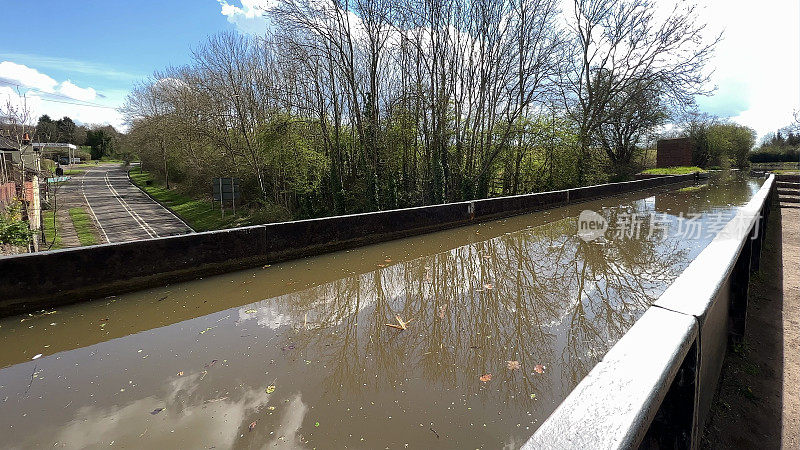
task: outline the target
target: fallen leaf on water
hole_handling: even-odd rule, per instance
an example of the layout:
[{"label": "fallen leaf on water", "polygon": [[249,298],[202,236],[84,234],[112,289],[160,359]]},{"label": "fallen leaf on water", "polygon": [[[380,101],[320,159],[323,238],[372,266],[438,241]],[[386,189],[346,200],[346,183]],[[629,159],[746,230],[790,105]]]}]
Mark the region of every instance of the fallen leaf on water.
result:
[{"label": "fallen leaf on water", "polygon": [[407,328],[408,323],[409,323],[414,320],[413,318],[408,320],[409,321],[403,321],[398,314],[397,316],[396,314],[396,319],[399,325],[391,324],[385,324],[386,326],[394,328],[401,330],[406,330]]},{"label": "fallen leaf on water", "polygon": [[166,408],[157,408],[150,412],[151,415],[155,415],[163,411]]},{"label": "fallen leaf on water", "polygon": [[183,376],[184,374],[184,372],[183,371],[179,371],[177,374],[177,376]]},{"label": "fallen leaf on water", "polygon": [[536,394],[535,393],[531,393],[533,394],[530,394],[530,399],[532,399],[532,400],[536,398]]},{"label": "fallen leaf on water", "polygon": [[546,366],[539,364],[538,364],[534,366],[534,370],[535,372],[541,374],[545,372]]},{"label": "fallen leaf on water", "polygon": [[521,368],[520,367],[520,365],[519,361],[506,361],[507,363],[507,367],[509,370],[513,370]]},{"label": "fallen leaf on water", "polygon": [[257,422],[256,421],[252,421],[254,422],[250,423],[249,427],[249,431],[252,431],[256,426]]},{"label": "fallen leaf on water", "polygon": [[249,309],[244,312],[247,314],[254,314],[258,311],[254,309]]},{"label": "fallen leaf on water", "polygon": [[267,409],[271,411],[273,411],[277,408],[274,406],[268,406]]},{"label": "fallen leaf on water", "polygon": [[377,264],[378,267],[383,268],[387,267],[387,265],[385,264]]},{"label": "fallen leaf on water", "polygon": [[320,423],[319,422],[315,422],[315,425],[313,426],[318,427],[320,426]]},{"label": "fallen leaf on water", "polygon": [[266,393],[269,394],[273,393],[276,390],[276,386],[274,385],[269,385],[266,389]]},{"label": "fallen leaf on water", "polygon": [[389,263],[393,260],[390,258],[386,258],[384,261],[384,262]]},{"label": "fallen leaf on water", "polygon": [[491,380],[493,375],[488,373],[480,377],[480,381],[485,382],[487,382]]}]

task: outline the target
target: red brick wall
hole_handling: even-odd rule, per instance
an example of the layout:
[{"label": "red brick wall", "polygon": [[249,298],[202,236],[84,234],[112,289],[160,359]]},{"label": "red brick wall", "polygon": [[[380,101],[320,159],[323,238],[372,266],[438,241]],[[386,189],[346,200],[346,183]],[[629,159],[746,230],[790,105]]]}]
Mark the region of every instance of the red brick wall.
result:
[{"label": "red brick wall", "polygon": [[657,143],[657,168],[679,166],[692,166],[692,152],[691,143],[689,138],[678,138],[674,139],[659,140]]},{"label": "red brick wall", "polygon": [[16,195],[16,186],[14,182],[9,182],[4,184],[0,184],[0,207],[5,207]]}]

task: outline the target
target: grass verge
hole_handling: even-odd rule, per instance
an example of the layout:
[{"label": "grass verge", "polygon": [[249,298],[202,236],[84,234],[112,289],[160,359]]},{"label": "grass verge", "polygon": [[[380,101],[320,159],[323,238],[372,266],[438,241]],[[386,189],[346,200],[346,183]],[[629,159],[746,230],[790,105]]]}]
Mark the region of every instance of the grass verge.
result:
[{"label": "grass verge", "polygon": [[[130,171],[130,177],[134,184],[172,211],[191,226],[196,231],[205,231],[249,225],[251,221],[250,217],[239,212],[235,217],[231,211],[226,211],[223,218],[218,205],[207,199],[195,199],[174,190],[169,190],[157,183],[151,174],[134,169]],[[149,180],[151,184],[147,185]]]},{"label": "grass verge", "polygon": [[62,249],[61,238],[60,234],[56,233],[56,229],[54,227],[54,211],[50,210],[42,211],[44,232],[46,241],[44,244],[44,248],[55,249]]},{"label": "grass verge", "polygon": [[69,213],[80,242],[82,246],[96,245],[98,241],[93,228],[91,219],[89,215],[83,207],[75,207],[69,209]]},{"label": "grass verge", "polygon": [[707,171],[697,166],[675,166],[677,167],[657,168],[650,169],[640,172],[644,174],[655,175],[681,175],[695,173],[697,172],[704,173]]}]

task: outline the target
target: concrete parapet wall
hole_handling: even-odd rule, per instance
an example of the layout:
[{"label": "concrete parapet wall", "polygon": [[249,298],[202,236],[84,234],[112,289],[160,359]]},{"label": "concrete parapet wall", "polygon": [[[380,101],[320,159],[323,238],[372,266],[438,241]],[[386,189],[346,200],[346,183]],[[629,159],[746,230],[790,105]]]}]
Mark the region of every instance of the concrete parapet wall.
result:
[{"label": "concrete parapet wall", "polygon": [[117,243],[5,257],[0,257],[0,316],[24,313],[69,303],[233,270],[371,244],[549,208],[569,203],[693,180],[694,174],[546,192],[421,207],[271,224],[122,243]]},{"label": "concrete parapet wall", "polygon": [[771,174],[758,192],[736,215],[578,385],[541,426],[522,449],[601,448],[697,448],[713,400],[726,350],[730,342],[740,341],[745,329],[750,273],[758,270],[765,228],[775,196],[775,176]]}]

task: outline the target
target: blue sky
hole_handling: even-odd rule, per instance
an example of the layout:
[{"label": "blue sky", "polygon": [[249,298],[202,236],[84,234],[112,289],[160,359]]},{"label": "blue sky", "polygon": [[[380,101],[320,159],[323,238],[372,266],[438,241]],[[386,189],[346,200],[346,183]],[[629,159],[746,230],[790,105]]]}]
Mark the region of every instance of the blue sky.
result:
[{"label": "blue sky", "polygon": [[[221,13],[221,5],[216,0],[197,0],[161,1],[147,0],[102,2],[98,1],[67,2],[63,1],[9,0],[3,3],[3,35],[7,37],[0,41],[0,60],[33,69],[59,83],[51,89],[47,89],[48,81],[44,81],[29,95],[61,101],[71,101],[62,94],[61,84],[66,80],[82,89],[94,89],[97,95],[90,101],[91,94],[77,97],[93,104],[119,106],[130,88],[138,81],[160,69],[189,62],[190,47],[196,45],[215,32],[237,28]],[[110,122],[118,125],[119,119],[112,109],[92,108],[46,101],[36,102],[36,113],[67,114],[84,122]],[[7,64],[4,71],[0,66],[0,77],[21,83],[29,72],[19,74],[21,68]],[[49,97],[41,89],[55,91]],[[23,20],[9,20],[9,18],[27,18]]]},{"label": "blue sky", "polygon": [[[5,0],[2,9],[4,39],[0,41],[0,99],[3,103],[18,91],[27,92],[30,107],[36,115],[46,113],[56,117],[69,115],[80,122],[121,124],[121,117],[113,108],[121,105],[128,91],[136,81],[170,65],[180,65],[189,61],[191,48],[218,31],[235,29],[245,33],[259,32],[267,25],[256,6],[272,4],[275,0],[80,1],[76,2],[24,0]],[[792,110],[800,107],[800,3],[796,0],[774,0],[759,2],[748,0],[702,0],[702,17],[709,23],[709,32],[725,31],[725,39],[719,46],[712,62],[715,72],[712,83],[718,88],[714,96],[697,99],[701,110],[753,127],[762,135],[790,122]],[[83,106],[58,102],[82,102]]]}]

